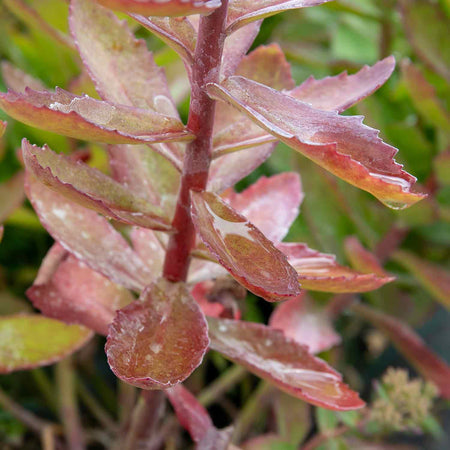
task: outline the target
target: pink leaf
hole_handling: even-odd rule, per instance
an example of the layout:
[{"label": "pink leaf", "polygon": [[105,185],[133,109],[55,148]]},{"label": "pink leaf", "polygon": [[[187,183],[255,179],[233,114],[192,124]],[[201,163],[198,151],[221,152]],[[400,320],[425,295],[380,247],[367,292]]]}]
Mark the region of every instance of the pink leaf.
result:
[{"label": "pink leaf", "polygon": [[209,344],[206,320],[199,307],[182,283],[173,284],[161,278],[157,283],[150,285],[142,294],[140,299],[118,311],[110,328],[105,349],[111,369],[121,380],[144,389],[161,389],[168,388],[186,379],[201,362]]},{"label": "pink leaf", "polygon": [[252,224],[244,217],[231,208],[216,195],[208,192],[192,192],[192,215],[194,224],[201,238],[212,254],[231,274],[237,281],[251,291],[269,301],[279,301],[299,294],[300,290],[296,272],[287,262],[286,257]]},{"label": "pink leaf", "polygon": [[231,0],[228,13],[227,22],[227,32],[230,34],[249,22],[265,18],[285,11],[318,5],[325,3],[332,0],[245,0]]},{"label": "pink leaf", "polygon": [[356,103],[370,95],[385,83],[392,73],[395,67],[395,60],[392,55],[378,62],[373,66],[364,66],[357,74],[349,75],[345,71],[339,75],[318,80],[311,76],[299,86],[289,92],[290,95],[303,102],[310,103],[314,108],[324,110],[341,112],[351,107]]},{"label": "pink leaf", "polygon": [[336,113],[314,109],[309,105],[263,85],[241,77],[231,77],[219,85],[209,84],[209,93],[214,97],[228,102],[243,112],[262,128],[332,173],[352,184],[371,193],[388,206],[398,210],[411,205],[422,199],[425,195],[412,192],[411,189],[415,182],[415,178],[402,170],[402,166],[396,163],[393,158],[397,150],[383,142],[378,136],[378,132],[362,124],[361,116],[350,117],[340,116]]},{"label": "pink leaf", "polygon": [[303,194],[300,179],[297,173],[290,172],[277,175],[268,178],[262,177],[255,183],[241,193],[229,192],[227,191],[223,197],[230,206],[243,215],[264,234],[267,238],[276,243],[281,241],[286,235],[290,227],[298,215],[299,211],[299,207],[303,199]]},{"label": "pink leaf", "polygon": [[352,310],[378,328],[387,335],[399,352],[427,379],[435,384],[444,398],[450,399],[450,386],[448,382],[450,378],[450,368],[444,361],[428,348],[420,336],[406,324],[395,318],[362,304],[357,304],[352,306]]},{"label": "pink leaf", "polygon": [[141,14],[147,16],[184,16],[194,14],[205,14],[210,13],[221,5],[221,0],[132,0],[96,0],[106,7],[120,11]]},{"label": "pink leaf", "polygon": [[211,348],[221,353],[233,361],[244,366],[250,371],[274,384],[282,390],[292,395],[315,405],[336,410],[346,410],[364,407],[364,402],[360,400],[357,393],[349,389],[342,381],[342,377],[323,361],[310,354],[305,347],[288,338],[280,331],[260,324],[223,319],[208,318]]},{"label": "pink leaf", "polygon": [[165,249],[160,241],[157,237],[156,233],[151,230],[138,227],[133,227],[130,234],[131,241],[134,249],[151,273],[154,274],[154,278],[157,278],[158,274],[162,273],[163,266],[165,255]]},{"label": "pink leaf", "polygon": [[0,107],[12,117],[28,125],[71,137],[108,143],[152,143],[168,141],[191,139],[191,135],[178,119],[147,110],[96,100],[86,96],[80,97],[58,88],[53,92],[40,92],[28,89],[22,94],[11,91],[0,93]]},{"label": "pink leaf", "polygon": [[45,90],[45,86],[40,80],[36,79],[28,74],[24,72],[10,63],[6,61],[2,61],[1,66],[2,76],[5,83],[8,88],[17,92],[24,92],[26,87],[28,87],[38,91]]},{"label": "pink leaf", "polygon": [[[22,171],[14,175],[8,180],[5,182],[0,184],[0,222],[2,222],[17,208],[22,204],[25,198],[24,189],[24,172]],[[1,128],[1,122],[0,125]]]},{"label": "pink leaf", "polygon": [[277,306],[270,318],[270,326],[280,330],[289,338],[299,343],[308,347],[310,352],[314,354],[319,353],[339,344],[341,340],[340,336],[336,333],[329,318],[325,312],[314,306],[313,301],[304,292],[301,297],[284,302]]},{"label": "pink leaf", "polygon": [[42,183],[69,199],[114,219],[127,223],[159,230],[171,230],[170,218],[164,216],[163,211],[158,207],[137,196],[126,188],[98,170],[64,155],[55,153],[46,146],[42,148],[30,145],[28,141],[24,138],[22,145],[24,162],[27,170]]},{"label": "pink leaf", "polygon": [[280,243],[276,247],[283,252],[288,258],[289,263],[294,267],[298,274],[299,281],[304,288],[310,290],[340,293],[364,292],[377,289],[387,283],[395,279],[391,277],[383,277],[373,274],[364,274],[345,267],[338,264],[334,255],[325,254],[309,248],[306,244],[298,243]]},{"label": "pink leaf", "polygon": [[140,258],[130,247],[123,237],[110,225],[106,219],[94,212],[76,204],[69,202],[61,195],[46,187],[31,176],[27,176],[25,189],[28,197],[40,219],[42,224],[56,241],[82,261],[111,280],[130,289],[139,290],[153,280],[154,276],[148,270]]}]

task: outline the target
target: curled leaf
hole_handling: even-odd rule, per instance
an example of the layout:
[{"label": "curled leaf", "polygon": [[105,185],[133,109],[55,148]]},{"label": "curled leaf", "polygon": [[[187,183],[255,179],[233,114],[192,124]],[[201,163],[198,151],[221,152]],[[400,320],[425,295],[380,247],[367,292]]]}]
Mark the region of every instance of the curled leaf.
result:
[{"label": "curled leaf", "polygon": [[166,389],[184,380],[200,364],[209,344],[205,318],[198,305],[182,283],[171,283],[163,279],[149,286],[142,294],[140,299],[118,311],[109,331],[105,349],[111,369],[121,380],[144,389]]},{"label": "curled leaf", "polygon": [[279,301],[299,294],[300,290],[295,270],[289,265],[284,255],[252,224],[243,216],[229,206],[215,194],[207,192],[192,192],[192,216],[194,224],[201,238],[212,254],[231,274],[237,281],[251,291],[269,301]]},{"label": "curled leaf", "polygon": [[364,406],[357,393],[348,388],[342,381],[342,377],[323,361],[315,357],[308,352],[306,347],[288,338],[280,331],[260,324],[224,319],[208,318],[209,331],[211,342],[211,347],[233,361],[244,366],[250,371],[272,383],[282,390],[309,403],[329,409],[340,410],[358,409]]},{"label": "curled leaf", "polygon": [[39,315],[16,315],[0,317],[0,373],[8,373],[19,370],[25,370],[52,364],[61,360],[81,348],[92,336],[92,332],[86,328],[76,325],[68,325],[59,321]]}]

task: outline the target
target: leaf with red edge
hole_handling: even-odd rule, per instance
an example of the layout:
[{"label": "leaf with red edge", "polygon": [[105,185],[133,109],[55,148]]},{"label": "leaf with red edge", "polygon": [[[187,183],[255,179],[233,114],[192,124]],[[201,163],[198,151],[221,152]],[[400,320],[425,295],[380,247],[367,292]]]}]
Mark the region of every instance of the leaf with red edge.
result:
[{"label": "leaf with red edge", "polygon": [[230,0],[230,3],[227,20],[227,33],[229,34],[237,30],[237,29],[250,22],[268,17],[289,10],[319,5],[332,0],[246,0]]},{"label": "leaf with red edge", "polygon": [[62,154],[56,154],[46,146],[42,148],[30,145],[25,138],[22,143],[23,157],[27,171],[44,184],[70,200],[101,213],[107,216],[123,222],[159,230],[171,230],[170,218],[164,216],[163,211],[158,207],[137,196],[125,187],[98,170]]},{"label": "leaf with red edge", "polygon": [[209,344],[205,317],[183,283],[172,283],[160,278],[158,282],[147,287],[140,299],[118,311],[109,331],[105,348],[109,364],[116,375],[125,382],[144,389],[161,389],[168,388],[186,379],[201,362]]},{"label": "leaf with red edge", "polygon": [[428,348],[420,336],[406,324],[398,319],[361,304],[352,305],[352,310],[386,334],[396,348],[415,368],[422,376],[436,385],[442,397],[450,400],[450,385],[448,381],[450,378],[450,367],[438,356]]},{"label": "leaf with red edge", "polygon": [[94,271],[71,255],[66,255],[65,259],[57,266],[49,279],[42,282],[38,279],[27,291],[27,295],[33,303],[33,305],[47,316],[63,321],[70,324],[74,323],[83,325],[101,334],[106,335],[108,331],[108,327],[114,318],[115,311],[129,304],[134,298],[130,292],[114,283],[102,275]]},{"label": "leaf with red edge", "polygon": [[409,206],[424,198],[423,194],[410,191],[417,179],[402,170],[402,166],[394,161],[393,157],[397,150],[382,141],[378,136],[378,132],[362,124],[362,117],[340,116],[335,112],[314,109],[309,105],[299,101],[288,95],[242,77],[230,77],[220,85],[208,84],[208,91],[212,97],[228,102],[243,112],[265,130],[291,147],[337,176],[354,185],[371,193],[390,208],[399,209]]},{"label": "leaf with red edge", "polygon": [[341,338],[336,332],[333,327],[330,319],[325,312],[314,306],[313,300],[304,293],[301,297],[289,300],[278,305],[270,317],[270,326],[283,332],[285,336],[301,344],[306,345],[311,353],[315,354],[327,350],[341,342]]},{"label": "leaf with red edge", "polygon": [[0,222],[2,222],[17,208],[22,204],[25,198],[24,187],[24,172],[22,171],[14,175],[8,180],[5,182],[0,184]]},{"label": "leaf with red edge", "polygon": [[212,12],[221,5],[221,0],[132,0],[95,0],[109,8],[125,12],[141,14],[147,16],[184,16],[194,14],[207,14]]},{"label": "leaf with red edge", "polygon": [[107,143],[153,143],[171,141],[190,140],[192,136],[178,119],[147,110],[96,100],[87,96],[76,96],[57,87],[55,92],[42,92],[26,89],[24,93],[19,93],[12,91],[5,93],[0,93],[0,108],[13,118],[28,125],[71,137]]},{"label": "leaf with red edge", "polygon": [[357,393],[351,390],[343,383],[340,375],[323,361],[308,353],[307,348],[284,336],[283,332],[260,324],[224,319],[208,318],[209,331],[211,342],[211,348],[221,353],[229,359],[242,365],[250,371],[274,384],[282,390],[292,395],[315,405],[334,410],[346,410],[364,407],[364,402],[359,398]]},{"label": "leaf with red edge", "polygon": [[299,294],[300,290],[296,271],[289,265],[285,256],[252,224],[243,216],[231,208],[218,196],[209,192],[191,192],[192,216],[195,227],[201,238],[212,254],[230,273],[237,281],[249,290],[269,301],[279,301]]},{"label": "leaf with red edge", "polygon": [[1,68],[3,80],[8,88],[17,92],[24,92],[26,87],[31,88],[35,90],[44,90],[46,89],[44,85],[40,80],[36,79],[15,66],[7,61],[1,61]]},{"label": "leaf with red edge", "polygon": [[438,301],[448,309],[450,309],[450,271],[431,262],[421,259],[411,252],[403,250],[397,250],[394,255],[394,259],[400,264],[412,273],[428,292],[432,295],[434,299]]},{"label": "leaf with red edge", "polygon": [[290,227],[299,213],[299,207],[303,199],[303,193],[300,178],[298,174],[291,172],[287,172],[267,178],[262,177],[248,188],[240,193],[232,191],[227,191],[222,197],[230,206],[243,215],[264,234],[267,238],[276,243],[281,241],[286,235]]},{"label": "leaf with red edge", "polygon": [[334,255],[322,253],[309,248],[306,244],[300,243],[280,243],[276,247],[283,252],[288,258],[289,263],[294,267],[298,274],[298,278],[303,288],[310,290],[339,293],[348,293],[365,292],[377,289],[385,284],[394,280],[392,277],[381,277],[375,274],[367,274],[358,272],[338,264]]},{"label": "leaf with red edge", "polygon": [[65,197],[46,187],[31,176],[27,176],[25,187],[27,195],[35,210],[42,224],[55,240],[94,270],[115,282],[130,289],[140,290],[154,278],[141,259],[131,248],[121,234],[112,227],[106,219],[94,212],[76,204],[68,201]]},{"label": "leaf with red edge", "polygon": [[78,350],[92,337],[93,333],[86,328],[76,325],[68,325],[62,322],[36,314],[30,315],[22,315],[0,316],[0,373],[8,373],[20,370],[25,370],[52,364],[61,360]]},{"label": "leaf with red edge", "polygon": [[355,74],[349,75],[345,72],[335,76],[317,80],[312,76],[297,87],[289,92],[290,95],[303,102],[309,103],[315,108],[330,111],[335,111],[342,112],[370,95],[384,84],[391,75],[395,67],[395,59],[392,55],[371,66],[365,66]]}]

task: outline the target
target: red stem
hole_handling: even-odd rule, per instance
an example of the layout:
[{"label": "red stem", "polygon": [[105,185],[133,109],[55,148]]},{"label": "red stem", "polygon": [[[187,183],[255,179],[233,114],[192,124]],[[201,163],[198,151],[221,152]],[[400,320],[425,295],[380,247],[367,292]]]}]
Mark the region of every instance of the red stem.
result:
[{"label": "red stem", "polygon": [[188,127],[195,135],[196,139],[187,146],[184,162],[180,190],[175,213],[172,225],[175,230],[170,239],[164,265],[163,276],[170,281],[186,281],[191,251],[195,243],[195,232],[190,213],[190,190],[202,191],[206,188],[211,157],[211,147],[215,108],[215,101],[208,96],[205,89],[206,84],[219,81],[222,54],[225,37],[224,31],[228,6],[228,0],[222,0],[222,6],[209,15],[201,17],[191,82],[192,87]]}]

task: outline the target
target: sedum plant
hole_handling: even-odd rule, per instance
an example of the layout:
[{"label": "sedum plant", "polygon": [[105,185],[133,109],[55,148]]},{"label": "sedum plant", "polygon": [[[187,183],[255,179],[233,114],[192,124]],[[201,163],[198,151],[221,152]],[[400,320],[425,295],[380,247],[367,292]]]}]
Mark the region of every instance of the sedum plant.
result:
[{"label": "sedum plant", "polygon": [[[321,253],[300,242],[282,242],[299,211],[303,197],[300,176],[293,172],[261,179],[238,194],[232,187],[269,158],[279,141],[338,177],[372,194],[390,208],[404,209],[426,196],[414,190],[415,179],[393,160],[397,150],[380,139],[377,131],[364,124],[361,117],[340,114],[375,91],[390,77],[396,63],[391,56],[352,75],[343,74],[318,80],[312,77],[296,87],[287,61],[278,45],[261,46],[249,52],[263,19],[281,12],[326,3],[326,0],[100,0],[71,0],[69,22],[73,40],[66,45],[75,46],[96,91],[90,95],[69,92],[59,88],[48,92],[42,85],[11,66],[4,65],[4,77],[11,89],[0,95],[0,107],[13,118],[32,126],[76,139],[101,143],[108,151],[109,173],[90,167],[82,150],[66,155],[22,141],[26,194],[45,228],[55,240],[27,296],[43,314],[1,318],[0,332],[22,342],[20,353],[0,355],[3,373],[56,362],[84,345],[96,332],[107,337],[105,352],[112,371],[121,380],[144,390],[144,400],[150,390],[164,390],[179,418],[199,448],[228,448],[230,434],[215,429],[205,410],[181,383],[199,366],[210,348],[293,396],[324,408],[341,411],[363,408],[365,402],[343,382],[341,374],[314,355],[335,345],[340,339],[332,327],[330,315],[312,307],[303,290],[348,294],[372,291],[394,279],[358,247],[352,250],[356,258],[371,262],[358,271],[339,265],[333,255]],[[144,41],[136,39],[130,26],[131,19],[158,36],[182,58],[190,88],[188,124],[183,124],[163,70],[157,66]],[[376,323],[408,350],[419,366],[421,357],[426,354],[436,386],[444,393],[449,368],[397,324],[360,304],[353,309]],[[267,326],[240,320],[239,303],[244,289],[270,302],[280,302]],[[306,317],[314,317],[314,326],[298,331]],[[22,332],[28,328],[43,336],[36,341]],[[128,13],[130,21],[120,21],[112,10]],[[128,437],[127,448],[133,448],[133,437]]]}]

